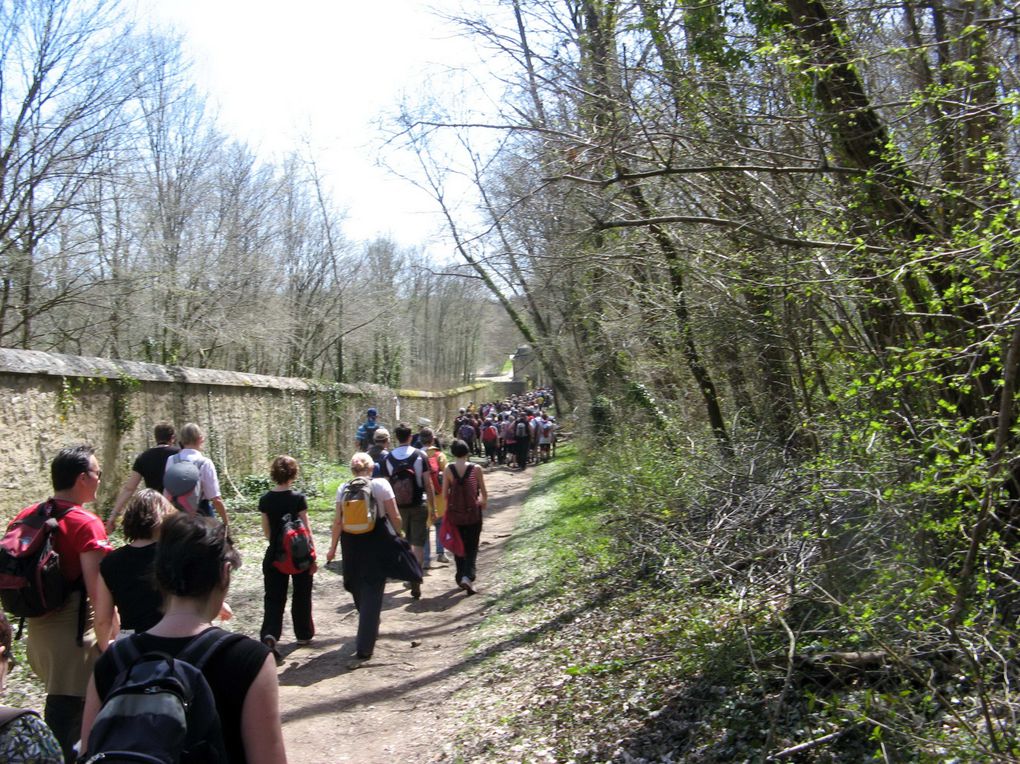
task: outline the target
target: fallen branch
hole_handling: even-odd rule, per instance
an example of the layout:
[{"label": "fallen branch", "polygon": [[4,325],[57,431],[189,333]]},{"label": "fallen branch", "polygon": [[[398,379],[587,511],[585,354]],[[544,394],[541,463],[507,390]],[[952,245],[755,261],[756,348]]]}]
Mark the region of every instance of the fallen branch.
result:
[{"label": "fallen branch", "polygon": [[775,761],[788,758],[794,755],[832,741],[849,732],[853,728],[848,728],[831,733],[820,737],[785,749],[767,757],[767,761]]}]

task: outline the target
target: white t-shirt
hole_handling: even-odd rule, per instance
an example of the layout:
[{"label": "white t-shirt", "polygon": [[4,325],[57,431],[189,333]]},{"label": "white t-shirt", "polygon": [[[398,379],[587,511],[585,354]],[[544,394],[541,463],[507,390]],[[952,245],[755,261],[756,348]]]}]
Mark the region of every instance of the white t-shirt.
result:
[{"label": "white t-shirt", "polygon": [[[381,518],[386,517],[385,502],[395,498],[390,482],[384,478],[372,478],[370,482],[373,497],[376,502],[378,517]],[[343,483],[338,489],[335,500],[335,504],[340,504],[348,483]]]},{"label": "white t-shirt", "polygon": [[175,461],[179,460],[192,462],[196,465],[199,471],[201,490],[200,499],[213,499],[221,496],[217,472],[213,462],[199,451],[192,448],[184,448],[179,453],[168,458],[165,469]]},{"label": "white t-shirt", "polygon": [[[421,449],[416,449],[408,445],[401,445],[392,450],[390,454],[394,460],[399,461],[409,458],[412,452],[417,451],[421,452]],[[419,488],[424,488],[423,476],[427,466],[427,458],[416,458],[413,467],[417,482]],[[383,461],[382,472],[387,475],[392,474],[392,464],[388,458]]]}]

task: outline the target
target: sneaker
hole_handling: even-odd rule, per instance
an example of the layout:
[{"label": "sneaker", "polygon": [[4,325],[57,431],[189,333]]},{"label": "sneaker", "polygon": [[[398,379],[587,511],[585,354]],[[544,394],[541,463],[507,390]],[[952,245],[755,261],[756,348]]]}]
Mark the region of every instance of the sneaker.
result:
[{"label": "sneaker", "polygon": [[309,638],[307,639],[297,639],[296,644],[300,646],[306,646],[312,644],[313,638]]},{"label": "sneaker", "polygon": [[437,556],[436,561],[438,562],[447,564],[451,562],[450,558],[444,553]]},{"label": "sneaker", "polygon": [[419,583],[411,583],[411,597],[414,599],[420,599],[421,595],[421,588]]},{"label": "sneaker", "polygon": [[459,583],[460,588],[464,589],[468,596],[472,595],[476,593],[473,583],[467,576],[463,576]]},{"label": "sneaker", "polygon": [[372,653],[363,653],[359,652],[355,654],[354,658],[347,662],[347,666],[348,670],[356,670],[362,668],[368,660],[372,657]]}]

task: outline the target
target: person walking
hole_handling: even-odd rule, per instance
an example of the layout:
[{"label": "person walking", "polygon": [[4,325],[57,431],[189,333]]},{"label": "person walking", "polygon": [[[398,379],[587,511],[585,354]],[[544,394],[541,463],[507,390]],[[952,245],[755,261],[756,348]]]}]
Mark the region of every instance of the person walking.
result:
[{"label": "person walking", "polygon": [[[427,479],[428,463],[426,455],[420,450],[410,447],[411,429],[406,423],[400,423],[393,431],[400,445],[391,451],[382,464],[383,475],[389,479],[401,517],[404,534],[420,566],[424,566],[424,547],[429,531],[429,515],[435,513],[435,497],[431,480]],[[420,584],[411,583],[411,596],[417,600],[421,595]]]},{"label": "person walking", "polygon": [[123,484],[105,524],[108,535],[114,531],[117,521],[129,499],[133,496],[143,482],[145,487],[161,493],[163,489],[163,476],[168,458],[181,450],[174,444],[175,432],[174,426],[167,422],[160,422],[154,426],[154,437],[156,445],[139,454],[134,460],[131,473]]},{"label": "person walking", "polygon": [[[201,453],[205,443],[204,431],[196,423],[187,423],[181,428],[180,437],[181,451],[167,459],[165,466],[167,470],[176,461],[186,461],[195,464],[198,470],[200,487],[198,513],[212,518],[214,508],[225,527],[229,524],[225,505],[222,499],[216,468],[212,461]],[[172,495],[166,498],[173,499]]]},{"label": "person walking", "polygon": [[378,415],[378,410],[374,407],[369,407],[366,412],[366,421],[360,424],[357,430],[355,439],[358,450],[363,452],[367,451],[373,442],[373,437],[377,429],[381,426],[377,419]]},{"label": "person walking", "polygon": [[[78,741],[88,680],[99,652],[106,649],[115,617],[111,603],[100,607],[100,562],[111,549],[102,520],[83,506],[95,500],[103,473],[92,447],[85,444],[62,449],[51,462],[52,502],[51,518],[58,521],[52,538],[53,548],[60,556],[60,572],[67,583],[77,587],[59,608],[41,616],[28,618],[27,656],[30,667],[42,681],[46,692],[44,719],[59,742],[67,763],[75,761],[74,745]],[[41,506],[37,504],[21,510],[15,518],[15,522],[37,511]]]},{"label": "person walking", "polygon": [[531,447],[531,428],[529,420],[526,413],[522,410],[518,414],[513,423],[514,443],[516,454],[517,467],[523,472],[526,468],[528,463]]},{"label": "person walking", "polygon": [[[342,551],[344,588],[352,594],[358,615],[358,626],[356,640],[356,657],[362,661],[372,657],[378,636],[384,591],[388,572],[386,554],[392,547],[391,531],[384,520],[388,519],[394,532],[400,533],[401,519],[390,483],[384,478],[372,478],[373,462],[368,453],[358,452],[353,455],[350,466],[354,479],[340,486],[337,493],[330,548],[327,554],[327,562],[335,560],[338,542]],[[368,532],[354,533],[344,529],[343,509],[345,500],[352,497],[354,487],[361,491],[364,486],[370,493],[369,510],[374,518],[374,527]]]},{"label": "person walking", "polygon": [[441,539],[440,529],[445,509],[445,504],[442,494],[442,481],[447,463],[447,457],[435,441],[435,435],[433,429],[425,427],[420,433],[422,448],[426,455],[429,469],[428,476],[432,483],[434,496],[433,510],[429,514],[429,528],[435,530],[427,532],[424,550],[424,560],[423,569],[428,569],[431,564],[431,556],[430,541],[434,536],[435,544],[436,561],[445,564],[450,561],[445,552]]},{"label": "person walking", "polygon": [[372,477],[383,477],[382,464],[389,452],[390,446],[390,437],[389,432],[386,428],[380,427],[374,431],[372,443],[366,451],[373,460],[375,464]]},{"label": "person walking", "polygon": [[[194,640],[217,628],[210,622],[222,612],[232,573],[240,564],[240,556],[231,544],[226,526],[204,516],[178,512],[166,518],[163,524],[154,562],[154,576],[166,602],[164,616],[151,630],[128,637],[141,655],[156,652],[175,657],[188,648]],[[235,764],[287,764],[279,710],[277,668],[268,648],[257,640],[239,634],[224,643],[201,669],[211,689],[220,720],[228,763]],[[87,744],[95,719],[117,676],[116,661],[107,653],[99,659],[88,687],[82,729],[82,740]],[[119,641],[110,648],[118,650]]]},{"label": "person walking", "polygon": [[151,577],[158,539],[163,519],[176,511],[158,491],[146,488],[131,497],[124,514],[123,531],[128,544],[109,553],[100,563],[101,576],[98,598],[103,607],[110,600],[118,613],[119,627],[115,624],[110,640],[149,629],[162,619],[162,596]]},{"label": "person walking", "polygon": [[499,439],[499,431],[491,418],[485,420],[481,430],[481,440],[484,447],[485,455],[487,461],[486,466],[490,466],[496,463],[497,459]]},{"label": "person walking", "polygon": [[282,632],[282,625],[290,581],[293,580],[293,593],[291,599],[291,616],[295,639],[299,645],[309,644],[315,633],[312,611],[312,594],[313,576],[318,569],[314,562],[309,569],[300,573],[289,575],[278,570],[273,563],[279,556],[285,517],[298,518],[310,529],[305,496],[293,490],[293,485],[299,473],[299,464],[290,456],[282,455],[275,458],[270,469],[270,475],[276,486],[261,497],[259,503],[263,534],[269,543],[262,564],[264,583],[264,614],[259,638],[272,652],[277,661],[281,660],[277,648]]},{"label": "person walking", "polygon": [[476,593],[475,583],[477,575],[476,564],[482,526],[482,516],[487,504],[487,493],[482,468],[468,462],[470,451],[465,441],[456,438],[451,445],[451,451],[455,461],[446,467],[443,484],[447,519],[458,528],[464,548],[463,556],[455,555],[455,583],[469,595]]}]

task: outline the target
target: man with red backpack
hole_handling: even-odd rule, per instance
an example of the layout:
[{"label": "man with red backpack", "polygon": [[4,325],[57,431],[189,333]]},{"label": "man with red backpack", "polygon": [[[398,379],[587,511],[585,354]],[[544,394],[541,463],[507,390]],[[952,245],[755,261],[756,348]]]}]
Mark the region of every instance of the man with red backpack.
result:
[{"label": "man with red backpack", "polygon": [[487,466],[491,466],[497,459],[497,453],[499,438],[499,431],[492,419],[486,419],[482,427],[481,434],[481,440],[484,447],[487,462]]},{"label": "man with red backpack", "polygon": [[114,620],[113,602],[107,597],[108,607],[97,607],[100,585],[100,562],[111,549],[102,520],[83,506],[95,500],[102,473],[93,448],[86,444],[62,449],[51,462],[52,499],[20,510],[8,530],[38,511],[47,511],[56,524],[51,539],[54,551],[59,555],[59,570],[67,585],[66,598],[53,609],[38,617],[28,617],[27,653],[29,664],[45,685],[46,695],[44,718],[60,744],[67,762],[75,761],[73,747],[79,738],[86,691],[93,665],[100,652],[106,649]]}]

